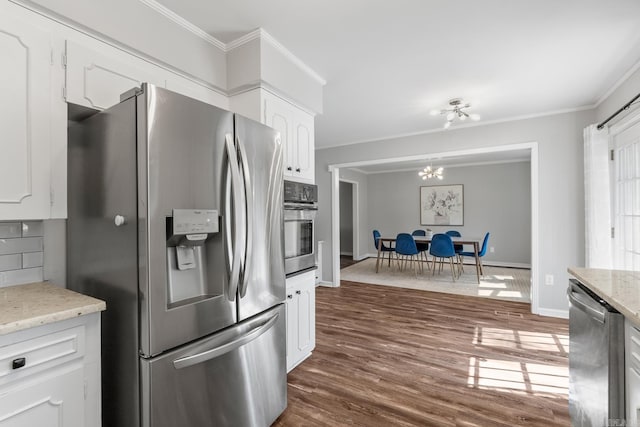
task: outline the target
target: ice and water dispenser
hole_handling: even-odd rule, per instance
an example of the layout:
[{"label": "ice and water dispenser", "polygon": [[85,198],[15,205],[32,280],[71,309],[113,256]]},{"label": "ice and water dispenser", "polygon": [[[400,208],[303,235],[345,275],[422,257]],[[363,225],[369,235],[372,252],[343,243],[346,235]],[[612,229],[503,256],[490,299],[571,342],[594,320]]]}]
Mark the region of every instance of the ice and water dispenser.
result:
[{"label": "ice and water dispenser", "polygon": [[166,223],[167,245],[168,289],[168,304],[169,308],[211,297],[210,293],[207,288],[207,247],[206,242],[219,232],[219,219],[217,210],[174,209],[172,217],[168,217]]}]

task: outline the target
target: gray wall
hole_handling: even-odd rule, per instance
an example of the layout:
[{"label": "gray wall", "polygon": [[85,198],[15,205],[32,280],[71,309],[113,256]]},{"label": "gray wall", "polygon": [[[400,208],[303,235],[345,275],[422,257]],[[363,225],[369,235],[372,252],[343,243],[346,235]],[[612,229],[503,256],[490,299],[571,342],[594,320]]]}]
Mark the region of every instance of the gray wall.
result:
[{"label": "gray wall", "polygon": [[[316,152],[316,179],[324,208],[318,213],[318,239],[324,240],[327,248],[331,247],[331,176],[328,170],[328,165],[367,160],[386,159],[414,155],[420,155],[535,141],[538,145],[539,155],[539,243],[540,281],[547,274],[555,275],[555,284],[550,286],[539,283],[539,306],[541,310],[566,312],[568,308],[565,292],[568,279],[567,267],[584,265],[584,202],[583,179],[583,128],[595,121],[594,109],[508,122],[456,129],[440,132],[318,150]],[[332,277],[332,262],[330,249],[327,249],[323,265],[323,279],[328,282]]]},{"label": "gray wall", "polygon": [[[514,163],[445,168],[443,180],[425,181],[419,178],[416,171],[385,173],[369,175],[368,197],[369,229],[378,229],[384,234],[388,235],[428,228],[436,233],[454,229],[467,236],[483,236],[487,232],[491,232],[489,246],[495,248],[495,253],[486,253],[485,260],[509,264],[531,265],[531,215],[530,162]],[[428,226],[420,224],[419,208],[419,192],[422,185],[450,185],[461,183],[464,187],[464,226]],[[368,247],[370,253],[374,253],[373,242]]]},{"label": "gray wall", "polygon": [[340,182],[340,254],[353,254],[353,190],[353,184],[345,182]]}]

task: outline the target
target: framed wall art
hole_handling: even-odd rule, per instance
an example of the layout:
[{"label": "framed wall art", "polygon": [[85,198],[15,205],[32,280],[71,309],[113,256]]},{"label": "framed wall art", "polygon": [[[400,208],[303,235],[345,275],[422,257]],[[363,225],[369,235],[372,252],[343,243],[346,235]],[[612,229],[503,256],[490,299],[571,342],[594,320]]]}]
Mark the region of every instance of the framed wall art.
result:
[{"label": "framed wall art", "polygon": [[460,226],[464,225],[464,213],[463,184],[456,185],[420,186],[420,221],[421,225],[443,225]]}]

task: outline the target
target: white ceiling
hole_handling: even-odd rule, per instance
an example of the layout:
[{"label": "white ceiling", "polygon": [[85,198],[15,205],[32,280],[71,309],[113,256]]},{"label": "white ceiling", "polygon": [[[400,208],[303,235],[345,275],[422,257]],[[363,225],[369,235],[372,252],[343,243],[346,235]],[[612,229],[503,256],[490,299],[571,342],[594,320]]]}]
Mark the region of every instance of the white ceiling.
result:
[{"label": "white ceiling", "polygon": [[640,0],[459,0],[447,2],[439,0],[261,0],[158,0],[161,4],[223,42],[229,42],[259,27],[264,29],[327,81],[324,93],[324,113],[316,117],[316,148],[326,147],[441,129],[444,117],[428,115],[430,110],[444,108],[451,97],[462,97],[473,104],[470,111],[483,117],[477,124],[594,106],[640,59]]}]

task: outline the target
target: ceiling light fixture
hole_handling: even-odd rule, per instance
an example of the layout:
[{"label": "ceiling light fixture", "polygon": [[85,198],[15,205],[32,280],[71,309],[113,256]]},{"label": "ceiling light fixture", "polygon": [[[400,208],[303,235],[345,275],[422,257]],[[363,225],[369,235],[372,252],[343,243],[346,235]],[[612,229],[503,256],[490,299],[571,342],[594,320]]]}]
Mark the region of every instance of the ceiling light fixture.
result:
[{"label": "ceiling light fixture", "polygon": [[449,101],[450,108],[439,110],[432,110],[430,115],[446,115],[446,121],[443,127],[446,129],[450,127],[452,123],[457,117],[460,121],[464,121],[468,118],[475,121],[481,120],[479,114],[470,114],[465,111],[464,110],[472,106],[470,103],[466,103],[460,98],[454,98]]},{"label": "ceiling light fixture", "polygon": [[440,167],[436,169],[432,168],[432,166],[427,166],[421,171],[419,171],[418,175],[424,180],[432,178],[436,178],[440,180],[444,179],[443,178],[443,169],[444,168]]}]

